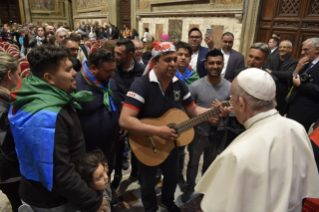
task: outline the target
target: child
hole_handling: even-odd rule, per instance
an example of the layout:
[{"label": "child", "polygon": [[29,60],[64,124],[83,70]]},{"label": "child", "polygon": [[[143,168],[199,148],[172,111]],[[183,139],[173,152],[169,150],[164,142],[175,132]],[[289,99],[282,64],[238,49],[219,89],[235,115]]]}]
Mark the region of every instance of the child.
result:
[{"label": "child", "polygon": [[110,186],[109,179],[108,174],[107,176],[108,171],[108,167],[106,158],[100,150],[96,150],[82,155],[78,157],[76,161],[75,166],[76,171],[80,174],[82,178],[90,187],[98,192],[101,192],[108,203],[107,208],[107,212],[111,212],[112,191]]}]

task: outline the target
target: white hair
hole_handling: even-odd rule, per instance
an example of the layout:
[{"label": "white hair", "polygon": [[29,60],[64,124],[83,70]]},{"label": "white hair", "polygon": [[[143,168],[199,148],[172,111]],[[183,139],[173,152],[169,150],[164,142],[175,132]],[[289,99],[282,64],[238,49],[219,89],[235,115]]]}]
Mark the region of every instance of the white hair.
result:
[{"label": "white hair", "polygon": [[312,47],[315,48],[319,47],[319,38],[310,38],[306,40],[301,44],[303,45],[308,42],[312,42]]},{"label": "white hair", "polygon": [[292,44],[291,41],[287,40],[283,40],[282,42],[281,40],[281,43],[285,42],[289,44],[287,45],[291,48],[292,48]]},{"label": "white hair", "polygon": [[57,29],[55,36],[58,37],[58,33],[62,31],[66,33],[68,36],[68,30],[67,30],[63,28],[58,28],[60,29]]},{"label": "white hair", "polygon": [[275,99],[266,101],[257,99],[246,92],[240,87],[237,80],[234,82],[233,83],[233,87],[234,93],[237,97],[241,96],[246,102],[249,108],[254,111],[268,110],[273,108],[276,107],[277,104]]}]

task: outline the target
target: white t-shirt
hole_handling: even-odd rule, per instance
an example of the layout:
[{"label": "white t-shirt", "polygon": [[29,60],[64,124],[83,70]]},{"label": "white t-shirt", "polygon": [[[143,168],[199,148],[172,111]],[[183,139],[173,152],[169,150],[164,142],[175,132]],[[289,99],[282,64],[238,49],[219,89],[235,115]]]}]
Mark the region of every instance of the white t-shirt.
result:
[{"label": "white t-shirt", "polygon": [[193,70],[198,71],[196,70],[197,68],[197,64],[199,51],[196,52],[192,54],[190,64],[193,69]]},{"label": "white t-shirt", "polygon": [[225,53],[221,48],[221,52],[223,53],[224,61],[224,66],[221,73],[221,76],[224,77],[225,75],[228,63],[230,54],[230,52]]}]

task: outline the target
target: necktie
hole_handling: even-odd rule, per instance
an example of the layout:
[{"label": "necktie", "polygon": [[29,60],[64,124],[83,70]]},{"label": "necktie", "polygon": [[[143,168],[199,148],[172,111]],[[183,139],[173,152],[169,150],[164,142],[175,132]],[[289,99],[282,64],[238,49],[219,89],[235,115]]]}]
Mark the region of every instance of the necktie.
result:
[{"label": "necktie", "polygon": [[312,63],[309,63],[307,68],[305,72],[306,74],[308,70],[309,71],[312,66]]}]

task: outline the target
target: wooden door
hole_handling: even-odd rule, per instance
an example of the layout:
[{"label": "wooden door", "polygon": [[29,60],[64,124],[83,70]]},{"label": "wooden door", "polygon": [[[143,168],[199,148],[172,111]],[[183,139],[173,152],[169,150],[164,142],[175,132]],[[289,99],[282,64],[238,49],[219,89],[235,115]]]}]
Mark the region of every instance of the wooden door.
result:
[{"label": "wooden door", "polygon": [[123,29],[121,28],[125,25],[128,26],[129,29],[132,30],[131,27],[131,0],[122,0],[121,2],[121,6],[122,16],[121,14],[122,20],[122,27],[119,27],[119,29]]},{"label": "wooden door", "polygon": [[261,10],[258,33],[257,36],[257,42],[261,42],[268,43],[269,39],[275,31],[281,33],[280,40],[290,40],[293,45],[293,51],[291,56],[295,58],[300,58],[301,53],[302,43],[304,41],[308,38],[315,37],[319,37],[319,0],[263,0],[262,10]]},{"label": "wooden door", "polygon": [[14,23],[19,23],[24,24],[22,23],[21,22],[21,18],[20,13],[19,4],[18,0],[0,0],[0,13],[1,23],[4,24],[8,23],[11,19]]}]

